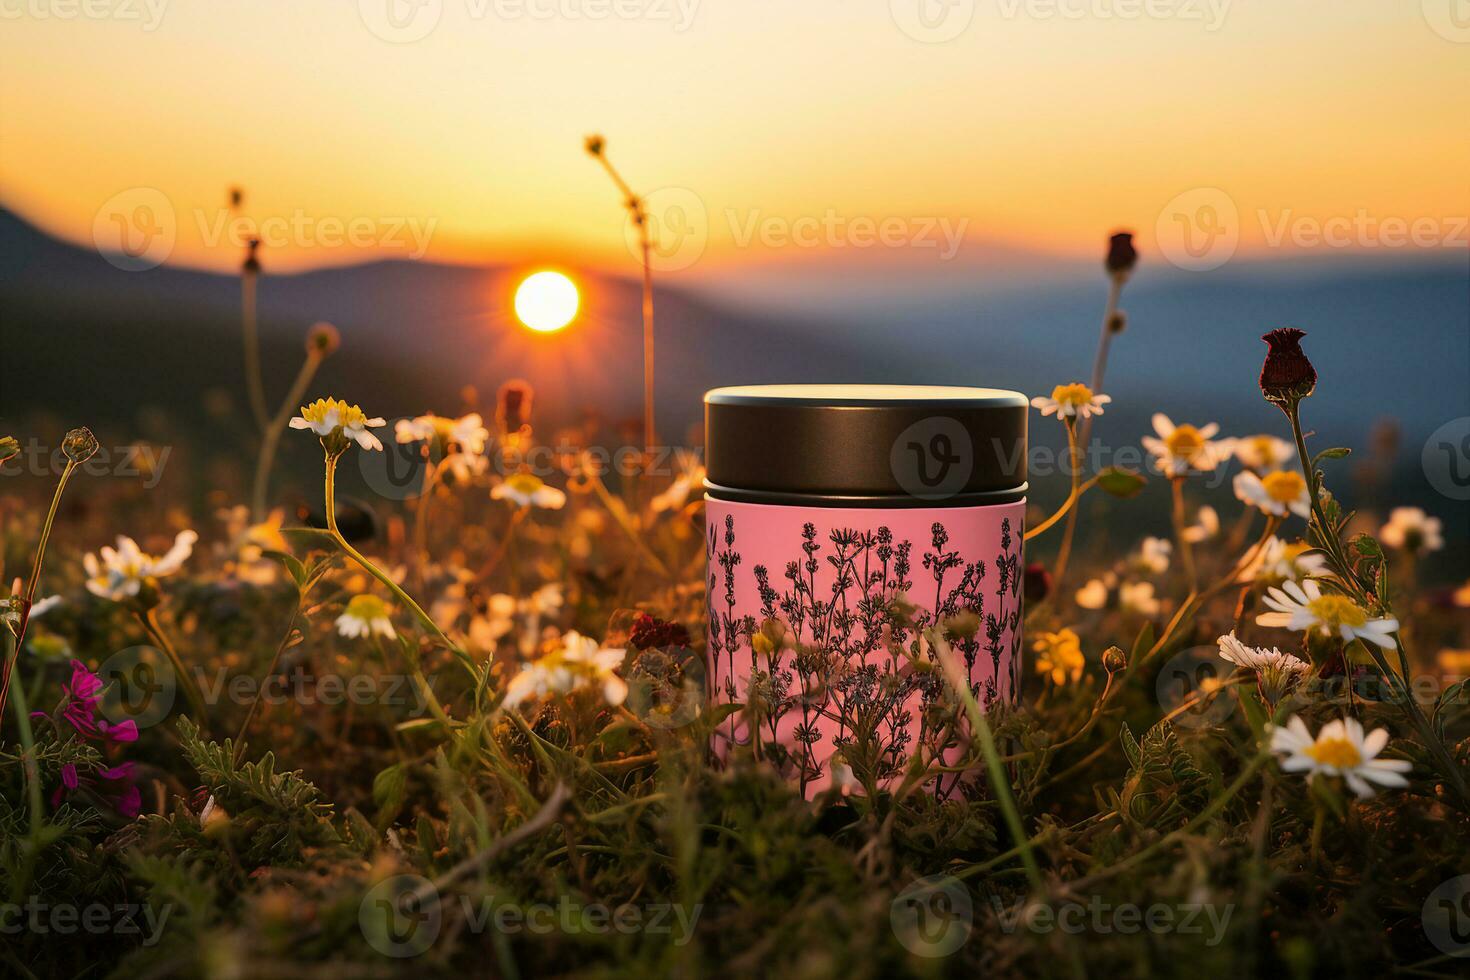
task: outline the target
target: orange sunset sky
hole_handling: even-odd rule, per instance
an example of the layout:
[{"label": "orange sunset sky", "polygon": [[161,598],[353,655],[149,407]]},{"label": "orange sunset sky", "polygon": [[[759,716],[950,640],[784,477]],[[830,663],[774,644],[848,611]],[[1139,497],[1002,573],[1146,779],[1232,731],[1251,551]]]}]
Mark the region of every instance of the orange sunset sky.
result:
[{"label": "orange sunset sky", "polygon": [[[694,273],[824,257],[890,221],[895,244],[845,249],[867,261],[925,261],[944,249],[904,246],[941,218],[970,257],[992,247],[1093,258],[1107,229],[1130,226],[1150,248],[1171,200],[1196,188],[1216,188],[1235,206],[1242,251],[1313,247],[1269,242],[1271,226],[1348,219],[1419,221],[1439,252],[1470,204],[1470,24],[1453,19],[1454,0],[1307,2],[1297,0],[466,0],[0,0],[0,202],[54,234],[91,245],[98,216],[119,193],[147,187],[164,196],[176,227],[169,262],[220,268],[239,264],[224,209],[226,187],[246,189],[245,221],[277,221],[269,262],[280,269],[407,252],[450,261],[532,259],[624,268],[628,262],[620,205],[610,183],[580,148],[585,133],[606,133],[611,157],[637,189],[670,187],[681,217],[704,222]],[[1373,231],[1353,232],[1344,248],[1376,248]],[[793,246],[790,233],[803,219],[809,236]],[[333,238],[356,222],[357,244]]]}]

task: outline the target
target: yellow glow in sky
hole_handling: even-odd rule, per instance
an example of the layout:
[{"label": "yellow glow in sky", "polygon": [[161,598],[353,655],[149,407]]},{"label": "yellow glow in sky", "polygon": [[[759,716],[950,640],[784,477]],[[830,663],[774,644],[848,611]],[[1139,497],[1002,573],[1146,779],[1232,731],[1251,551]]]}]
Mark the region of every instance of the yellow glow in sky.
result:
[{"label": "yellow glow in sky", "polygon": [[[1435,222],[1426,239],[1467,210],[1470,29],[1438,16],[1439,1],[1335,4],[1303,0],[948,0],[381,0],[206,2],[167,0],[0,0],[0,201],[48,230],[88,245],[136,226],[138,194],[162,195],[168,262],[234,269],[251,235],[259,235],[267,269],[297,268],[378,256],[627,267],[634,261],[619,195],[581,148],[586,133],[605,133],[611,159],[651,204],[663,270],[693,277],[749,265],[849,259],[903,268],[983,264],[991,248],[1094,257],[1109,229],[1134,228],[1144,248],[1204,249],[1222,207],[1242,251],[1309,249],[1313,226],[1349,222],[1344,248],[1379,248],[1382,222]],[[229,185],[247,191],[239,211],[226,207]]]}]

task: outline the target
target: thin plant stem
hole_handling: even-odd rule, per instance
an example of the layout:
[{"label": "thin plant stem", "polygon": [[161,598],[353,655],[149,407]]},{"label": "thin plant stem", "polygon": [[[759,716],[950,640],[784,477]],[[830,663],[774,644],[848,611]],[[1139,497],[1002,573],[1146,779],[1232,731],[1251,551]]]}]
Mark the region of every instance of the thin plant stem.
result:
[{"label": "thin plant stem", "polygon": [[[1102,321],[1099,343],[1095,357],[1090,384],[1090,388],[1095,395],[1101,392],[1111,341],[1113,334],[1111,325],[1116,314],[1123,283],[1123,275],[1114,274],[1109,277],[1109,292]],[[1089,417],[1081,423],[1081,442],[1085,447],[1090,436],[1093,418]]]},{"label": "thin plant stem", "polygon": [[947,642],[936,633],[931,643],[941,660],[949,663],[945,671],[951,686],[961,698],[965,711],[980,745],[991,783],[1008,828],[1020,851],[1020,856],[1033,889],[1041,891],[1044,885],[1029,838],[1025,831],[1006,771],[988,723],[968,683],[959,682],[967,675],[963,666],[957,663]]},{"label": "thin plant stem", "polygon": [[641,197],[636,194],[613,166],[603,151],[594,154],[624,197],[624,202],[638,230],[642,268],[642,309],[644,356],[644,469],[646,474],[656,442],[654,418],[654,310],[651,259],[651,241],[648,226],[648,217]]},{"label": "thin plant stem", "polygon": [[3,712],[20,651],[23,645],[27,630],[46,550],[64,489],[77,465],[77,461],[69,459],[59,479],[43,524],[19,613],[19,622],[15,630],[15,644],[5,662],[0,681],[0,722],[3,722]]},{"label": "thin plant stem", "polygon": [[17,687],[13,707],[19,731],[26,782],[29,814],[29,838],[23,846],[23,857],[21,866],[17,875],[12,894],[14,901],[19,902],[28,892],[35,865],[43,846],[42,834],[45,824],[40,781],[34,739],[29,717],[29,711],[23,687]]},{"label": "thin plant stem", "polygon": [[1077,424],[1074,420],[1066,425],[1071,473],[1071,488],[1068,499],[1067,521],[1053,574],[1052,592],[1060,595],[1060,588],[1070,556],[1076,529],[1078,512],[1076,502],[1080,494],[1081,464],[1077,430]]},{"label": "thin plant stem", "polygon": [[427,631],[437,639],[459,660],[476,680],[480,678],[471,657],[441,629],[413,598],[385,573],[353,547],[340,532],[337,524],[335,504],[335,472],[340,455],[327,451],[325,457],[324,488],[325,492],[325,514],[329,534],[338,546],[361,567],[387,588],[403,606],[409,609]]},{"label": "thin plant stem", "polygon": [[155,607],[145,610],[136,610],[135,615],[145,631],[149,636],[167,656],[196,718],[201,727],[207,730],[209,720],[204,701],[192,672],[187,670],[174,646],[165,633],[157,619]]},{"label": "thin plant stem", "polygon": [[258,273],[247,267],[241,272],[241,308],[243,343],[248,396],[252,412],[262,436],[269,427],[269,416],[264,392],[258,334],[256,295]]},{"label": "thin plant stem", "polygon": [[277,645],[271,661],[260,683],[256,688],[254,697],[249,706],[236,736],[234,744],[234,761],[237,766],[242,758],[246,736],[261,699],[266,684],[275,674],[281,658],[295,631],[295,623],[301,612],[301,602],[298,600],[281,641]]},{"label": "thin plant stem", "polygon": [[269,481],[280,439],[296,407],[302,400],[323,359],[322,355],[314,348],[309,350],[306,359],[276,415],[264,426],[261,446],[254,477],[252,495],[252,520],[257,523],[264,519],[266,512]]},{"label": "thin plant stem", "polygon": [[1191,595],[1198,591],[1198,578],[1192,545],[1185,535],[1186,515],[1183,490],[1184,476],[1175,476],[1171,478],[1172,497],[1173,501],[1172,512],[1175,539],[1190,586]]}]

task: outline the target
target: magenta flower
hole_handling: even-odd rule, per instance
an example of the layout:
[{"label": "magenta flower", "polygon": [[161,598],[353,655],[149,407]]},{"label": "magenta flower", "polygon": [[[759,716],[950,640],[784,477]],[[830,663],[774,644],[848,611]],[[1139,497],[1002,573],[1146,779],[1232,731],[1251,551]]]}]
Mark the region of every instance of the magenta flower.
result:
[{"label": "magenta flower", "polygon": [[[116,766],[100,768],[98,774],[103,780],[114,785],[99,789],[98,795],[108,800],[121,815],[130,819],[138,816],[141,810],[141,794],[138,788],[132,781],[135,769],[134,762],[125,762]],[[78,790],[83,785],[93,786],[94,780],[80,776],[75,764],[67,763],[61,768],[61,783],[52,795],[51,804],[53,808],[57,807],[67,795]]]}]

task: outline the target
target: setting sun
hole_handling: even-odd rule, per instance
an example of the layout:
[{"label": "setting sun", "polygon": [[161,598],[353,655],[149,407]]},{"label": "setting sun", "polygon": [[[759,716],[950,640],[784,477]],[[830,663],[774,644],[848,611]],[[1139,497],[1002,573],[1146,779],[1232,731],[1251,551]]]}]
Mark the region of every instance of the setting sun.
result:
[{"label": "setting sun", "polygon": [[514,300],[516,314],[523,324],[536,332],[554,332],[568,325],[579,310],[579,293],[576,285],[568,276],[556,271],[541,271],[528,276],[517,288]]}]

